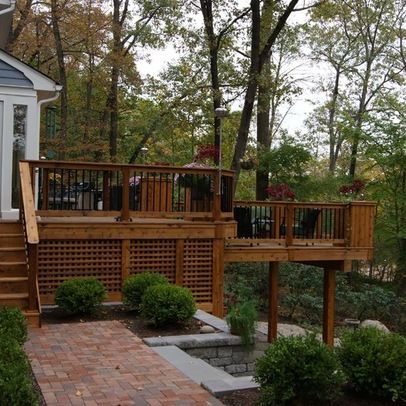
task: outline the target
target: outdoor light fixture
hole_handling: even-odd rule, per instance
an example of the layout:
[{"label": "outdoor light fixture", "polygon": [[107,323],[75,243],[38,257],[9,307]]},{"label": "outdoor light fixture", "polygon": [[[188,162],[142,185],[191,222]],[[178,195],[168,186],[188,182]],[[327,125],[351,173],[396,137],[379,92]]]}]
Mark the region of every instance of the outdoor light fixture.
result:
[{"label": "outdoor light fixture", "polygon": [[221,195],[221,183],[222,161],[222,123],[223,119],[229,115],[229,114],[228,110],[224,107],[219,107],[214,110],[215,117],[220,119],[219,139],[218,152],[218,174],[219,180],[218,185],[218,192],[217,190],[218,195]]}]

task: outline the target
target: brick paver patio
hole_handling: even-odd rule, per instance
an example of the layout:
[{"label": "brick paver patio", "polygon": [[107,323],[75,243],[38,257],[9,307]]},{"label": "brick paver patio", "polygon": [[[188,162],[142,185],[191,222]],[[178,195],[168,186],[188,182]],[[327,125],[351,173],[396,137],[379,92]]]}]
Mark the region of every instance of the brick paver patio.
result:
[{"label": "brick paver patio", "polygon": [[186,405],[205,406],[222,404],[197,384],[192,381],[155,353],[138,338],[117,321],[70,324],[46,325],[39,329],[30,329],[26,350],[40,388],[48,405],[122,406],[127,405],[137,406]]}]

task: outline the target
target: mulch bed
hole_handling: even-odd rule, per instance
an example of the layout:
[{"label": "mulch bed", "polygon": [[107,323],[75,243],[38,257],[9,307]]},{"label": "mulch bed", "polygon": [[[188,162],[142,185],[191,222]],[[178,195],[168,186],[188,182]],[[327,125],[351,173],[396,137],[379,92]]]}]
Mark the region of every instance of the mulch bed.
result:
[{"label": "mulch bed", "polygon": [[[302,406],[404,406],[405,402],[393,402],[384,400],[361,397],[347,390],[340,398],[330,404],[331,403],[317,403],[310,404],[308,403],[300,405]],[[260,394],[258,389],[251,389],[234,392],[230,395],[225,396],[220,399],[226,406],[254,406],[259,405]]]},{"label": "mulch bed", "polygon": [[128,329],[141,338],[147,337],[162,336],[190,334],[198,334],[203,323],[193,318],[189,324],[174,324],[158,328],[151,323],[141,318],[136,312],[128,311],[126,307],[121,305],[111,305],[103,306],[91,315],[68,315],[56,307],[54,308],[43,309],[41,317],[43,324],[72,323],[111,320],[117,320],[123,323]]}]

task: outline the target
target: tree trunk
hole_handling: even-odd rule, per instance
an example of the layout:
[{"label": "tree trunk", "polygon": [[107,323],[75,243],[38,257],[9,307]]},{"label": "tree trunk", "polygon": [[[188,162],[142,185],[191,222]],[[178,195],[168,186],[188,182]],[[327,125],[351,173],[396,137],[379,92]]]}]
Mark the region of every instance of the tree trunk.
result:
[{"label": "tree trunk", "polygon": [[337,68],[336,71],[335,81],[330,104],[328,109],[329,111],[328,127],[329,135],[329,173],[334,174],[336,168],[336,164],[341,145],[339,149],[338,147],[339,143],[337,139],[337,135],[335,126],[336,116],[337,102],[339,91],[340,76],[341,72],[339,68]]},{"label": "tree trunk", "polygon": [[[263,153],[269,151],[271,143],[270,126],[270,101],[271,95],[270,82],[269,78],[270,72],[270,62],[269,60],[265,63],[258,88],[257,124],[257,155],[259,159]],[[261,167],[256,170],[256,200],[265,200],[267,197],[266,189],[269,181],[269,169],[265,167],[263,163],[261,163]]]},{"label": "tree trunk", "polygon": [[[211,85],[212,93],[213,112],[221,106],[221,99],[222,99],[219,80],[218,67],[218,61],[219,39],[214,32],[212,5],[212,0],[200,0],[201,10],[203,15],[206,37],[209,46],[210,62]],[[221,133],[221,119],[214,116],[214,144],[220,151]],[[215,164],[219,164],[219,157],[215,156]]]},{"label": "tree trunk", "polygon": [[64,54],[61,37],[59,26],[60,11],[56,0],[51,0],[51,13],[53,34],[55,42],[59,73],[59,81],[62,86],[60,97],[61,114],[60,137],[61,145],[60,143],[59,159],[65,159],[67,136],[68,105],[68,98],[67,79],[64,58]]},{"label": "tree trunk", "polygon": [[241,167],[240,162],[245,152],[247,143],[250,125],[255,99],[258,84],[260,43],[260,11],[259,0],[251,0],[252,23],[251,38],[251,53],[248,85],[245,96],[243,109],[241,115],[240,123],[236,142],[234,152],[231,169],[235,170],[235,180],[234,185],[237,185]]},{"label": "tree trunk", "polygon": [[294,9],[299,0],[291,0],[285,10],[280,16],[276,25],[268,37],[262,50],[260,50],[260,43],[261,21],[259,0],[251,0],[252,19],[251,50],[251,61],[249,73],[249,79],[244,101],[243,109],[241,115],[240,123],[231,167],[235,172],[235,177],[234,188],[237,184],[241,167],[240,162],[245,152],[247,143],[252,115],[258,84],[258,79],[264,65],[270,57],[272,48],[278,36],[285,25],[288,18]]}]

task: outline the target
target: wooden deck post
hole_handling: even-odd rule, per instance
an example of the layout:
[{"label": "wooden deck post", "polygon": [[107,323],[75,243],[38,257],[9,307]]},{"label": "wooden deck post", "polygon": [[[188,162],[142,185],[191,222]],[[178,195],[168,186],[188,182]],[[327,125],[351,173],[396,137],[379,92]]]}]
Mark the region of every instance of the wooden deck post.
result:
[{"label": "wooden deck post", "polygon": [[293,237],[294,217],[294,209],[293,205],[288,204],[287,207],[286,231],[285,240],[286,246],[291,246],[293,243]]},{"label": "wooden deck post", "polygon": [[278,311],[278,286],[279,266],[279,262],[269,262],[269,289],[268,300],[269,304],[268,311],[268,342],[274,342],[277,338],[277,333]]},{"label": "wooden deck post", "polygon": [[213,268],[212,279],[212,297],[213,307],[212,314],[218,317],[223,317],[224,311],[224,240],[219,238],[213,239],[213,260],[212,264]]},{"label": "wooden deck post", "polygon": [[37,297],[37,284],[38,262],[38,244],[28,244],[28,310],[33,311],[38,310]]},{"label": "wooden deck post", "polygon": [[334,332],[335,310],[335,300],[336,278],[336,271],[332,270],[324,270],[324,300],[323,307],[324,307],[323,314],[323,340],[328,346],[333,347],[334,345]]},{"label": "wooden deck post", "polygon": [[123,176],[122,193],[122,206],[121,217],[121,221],[129,221],[130,217],[129,204],[129,186],[130,172],[128,167],[124,167],[122,172]]}]

